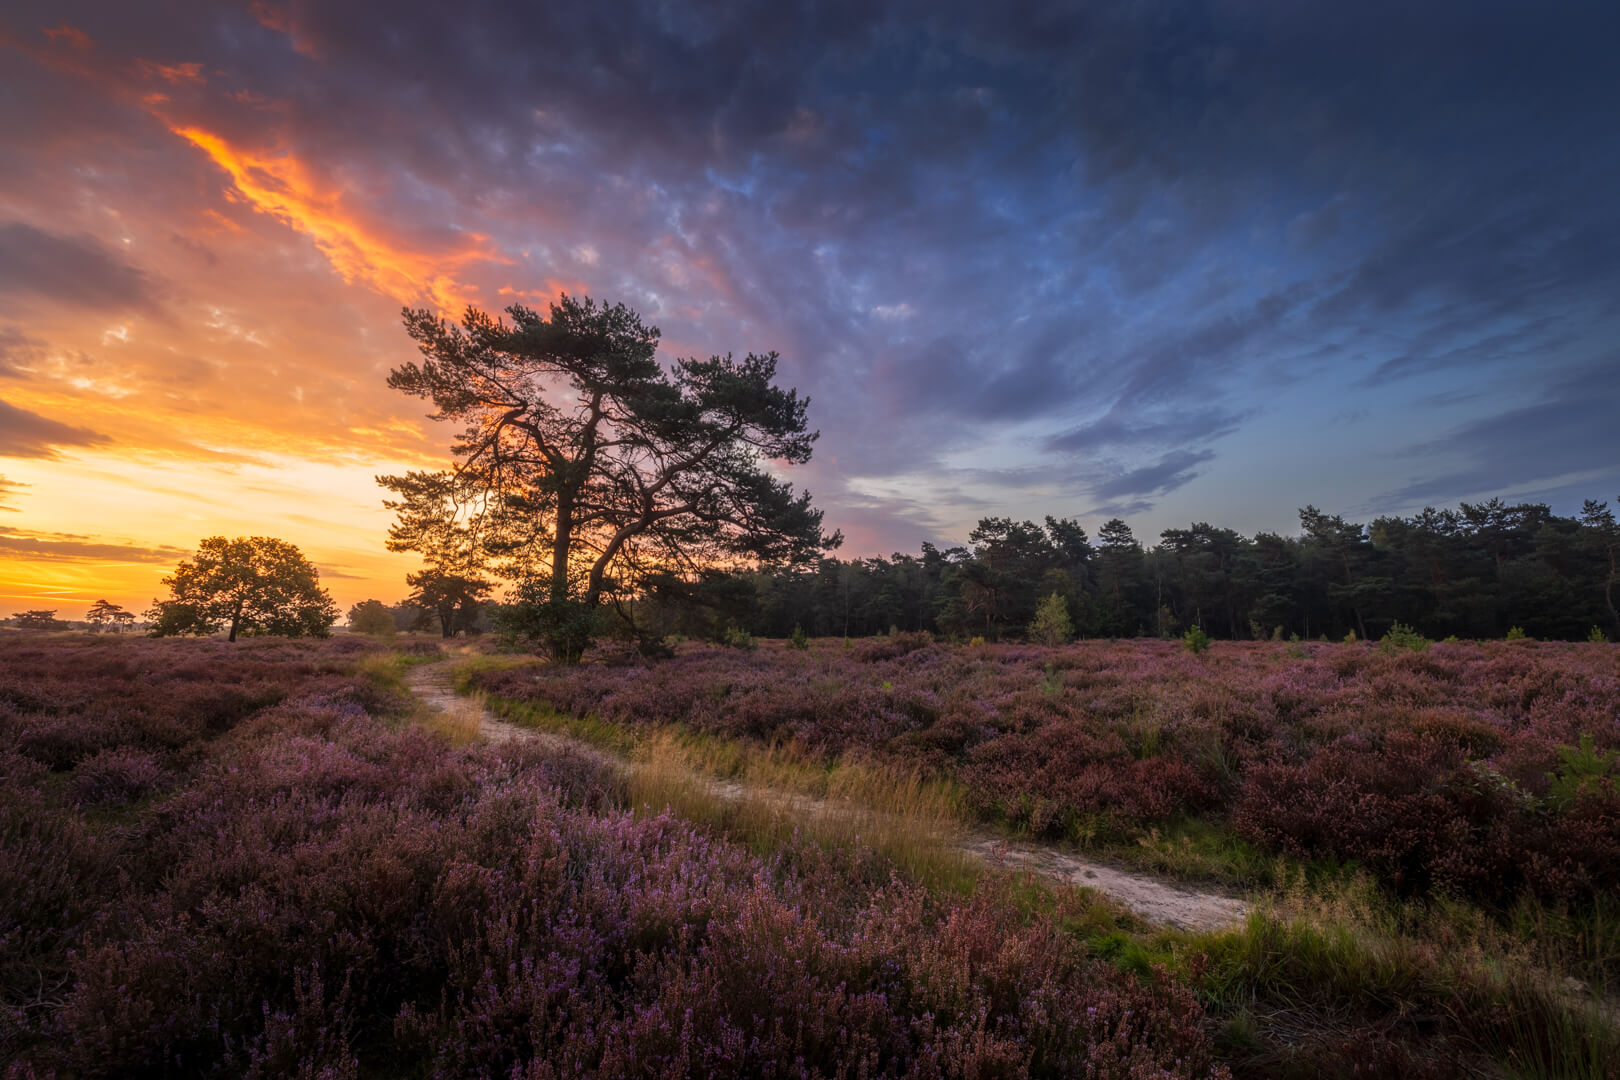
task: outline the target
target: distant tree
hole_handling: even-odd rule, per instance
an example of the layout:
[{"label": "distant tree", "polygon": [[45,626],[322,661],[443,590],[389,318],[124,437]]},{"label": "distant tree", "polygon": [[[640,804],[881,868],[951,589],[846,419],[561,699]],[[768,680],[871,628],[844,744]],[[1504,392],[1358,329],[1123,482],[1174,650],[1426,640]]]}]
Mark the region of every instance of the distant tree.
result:
[{"label": "distant tree", "polygon": [[1620,567],[1617,563],[1617,553],[1620,549],[1620,530],[1614,514],[1605,503],[1597,500],[1585,500],[1580,520],[1582,531],[1589,545],[1598,555],[1603,565],[1602,582],[1605,609],[1611,623],[1620,631],[1620,614],[1614,601],[1614,587],[1620,580]]},{"label": "distant tree", "polygon": [[155,600],[149,615],[152,636],[207,635],[226,628],[232,642],[239,633],[326,637],[339,612],[328,593],[319,587],[319,572],[294,545],[278,539],[265,537],[204,538],[193,561],[180,563],[174,574],[162,579],[173,595],[167,600]]},{"label": "distant tree", "polygon": [[821,513],[764,465],[808,462],[816,434],[806,430],[806,400],[774,384],[777,354],[677,360],[670,371],[654,357],[660,333],[627,307],[562,297],[545,318],[524,307],[508,308],[511,325],[470,307],[458,328],[426,310],[404,312],[405,326],[424,358],[392,370],[389,386],[435,403],[434,418],[466,425],[453,447],[458,467],[435,487],[424,473],[378,480],[401,496],[400,521],[408,527],[420,503],[455,497],[467,531],[490,554],[519,556],[538,586],[523,590],[543,626],[549,618],[570,629],[546,643],[556,659],[576,660],[575,605],[591,614],[609,593],[635,594],[646,575],[751,563],[774,565],[810,561],[840,538],[821,533]]},{"label": "distant tree", "polygon": [[406,582],[413,590],[409,601],[437,618],[444,638],[453,638],[457,633],[473,631],[482,602],[494,586],[481,578],[445,573],[431,567],[407,576]]},{"label": "distant tree", "polygon": [[134,623],[134,615],[119,605],[110,603],[104,599],[96,601],[86,612],[86,621],[90,624],[92,632],[99,633],[109,626],[118,631]]},{"label": "distant tree", "polygon": [[1153,606],[1151,594],[1146,597],[1147,605],[1142,603],[1145,584],[1145,555],[1128,524],[1120,518],[1113,518],[1104,524],[1098,531],[1098,570],[1103,609],[1102,621],[1108,633],[1118,635],[1135,635],[1145,623],[1144,616],[1148,608]]},{"label": "distant tree", "polygon": [[1053,592],[1039,604],[1035,617],[1028,628],[1029,639],[1038,643],[1049,646],[1056,646],[1067,643],[1074,635],[1066,600],[1060,592]]},{"label": "distant tree", "polygon": [[50,630],[63,628],[66,624],[56,619],[55,614],[56,609],[32,609],[26,611],[14,613],[13,620],[18,628],[30,630]]},{"label": "distant tree", "polygon": [[429,628],[433,615],[426,609],[406,598],[389,609],[396,631],[404,632]]},{"label": "distant tree", "polygon": [[348,613],[347,620],[349,632],[377,636],[387,636],[395,633],[395,621],[391,610],[379,601],[374,599],[368,599],[352,606]]},{"label": "distant tree", "polygon": [[1341,516],[1326,514],[1310,504],[1298,511],[1304,535],[1304,546],[1310,560],[1319,570],[1327,595],[1336,605],[1348,609],[1360,640],[1370,640],[1366,629],[1365,612],[1368,600],[1388,593],[1389,580],[1374,577],[1370,568],[1376,553],[1361,524],[1348,522]]}]

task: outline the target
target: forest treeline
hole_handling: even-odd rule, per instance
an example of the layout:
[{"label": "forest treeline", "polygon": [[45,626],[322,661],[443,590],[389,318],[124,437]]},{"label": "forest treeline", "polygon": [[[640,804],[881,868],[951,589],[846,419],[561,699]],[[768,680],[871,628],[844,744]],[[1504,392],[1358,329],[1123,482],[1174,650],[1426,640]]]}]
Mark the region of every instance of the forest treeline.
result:
[{"label": "forest treeline", "polygon": [[1017,639],[1025,634],[1041,601],[1056,593],[1064,598],[1074,633],[1082,637],[1170,636],[1196,627],[1216,638],[1382,636],[1397,621],[1430,637],[1502,637],[1515,627],[1538,639],[1587,639],[1596,627],[1612,639],[1620,637],[1615,601],[1620,530],[1608,504],[1588,500],[1580,516],[1562,517],[1540,503],[1511,504],[1495,499],[1406,517],[1385,516],[1363,525],[1309,506],[1299,511],[1301,530],[1295,537],[1262,532],[1250,537],[1202,522],[1163,531],[1154,545],[1143,544],[1123,519],[1110,520],[1091,538],[1076,520],[1046,517],[1043,524],[995,516],[981,520],[964,548],[923,545],[920,554],[846,560],[829,557],[802,571],[709,575],[697,583],[666,580],[653,589],[640,611],[668,633],[718,637],[731,625],[759,636],[784,637],[798,628],[813,636],[865,636],[895,628],[960,638]]}]

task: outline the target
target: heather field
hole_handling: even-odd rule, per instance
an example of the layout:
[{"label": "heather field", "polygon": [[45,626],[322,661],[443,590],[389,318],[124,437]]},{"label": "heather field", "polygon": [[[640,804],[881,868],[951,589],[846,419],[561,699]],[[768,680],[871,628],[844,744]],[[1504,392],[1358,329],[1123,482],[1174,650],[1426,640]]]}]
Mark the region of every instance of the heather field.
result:
[{"label": "heather field", "polygon": [[[1151,851],[1163,835],[1197,822],[1233,841],[1227,852],[1276,853],[1303,859],[1355,862],[1399,895],[1438,894],[1504,904],[1525,896],[1578,904],[1611,897],[1620,883],[1620,800],[1614,751],[1620,744],[1620,651],[1611,646],[1532,642],[1444,643],[1418,648],[1356,644],[1223,643],[1196,655],[1171,642],[1083,643],[1066,647],[945,645],[903,633],[846,646],[828,640],[805,650],[695,648],[655,665],[601,664],[574,670],[519,667],[476,674],[471,684],[496,698],[632,731],[674,727],[708,736],[786,747],[801,760],[905,766],[954,785],[967,812],[1020,833],[1094,846],[1122,842]],[[1243,874],[1246,866],[1209,862],[1208,871]]]},{"label": "heather field", "polygon": [[[1599,646],[1449,645],[1393,654],[1342,646],[1226,646],[1195,657],[1159,643],[1036,648],[946,646],[911,637],[746,652],[685,646],[675,660],[551,669],[523,656],[447,656],[435,642],[145,640],[19,633],[0,636],[0,1046],[8,1077],[1092,1076],[1616,1076],[1612,1013],[1616,794],[1605,751],[1616,741],[1617,656]],[[1199,934],[1150,926],[1101,897],[1005,870],[933,875],[929,859],[828,829],[814,814],[760,828],[747,801],[705,805],[707,788],[666,784],[672,752],[681,764],[781,793],[931,806],[1060,848],[1088,848],[1173,877],[1219,876],[1261,905],[1245,924]],[[413,700],[414,673],[454,669],[512,721],[565,735],[489,741]],[[790,820],[805,805],[784,797],[767,805]]]},{"label": "heather field", "polygon": [[968,897],[931,895],[859,852],[792,843],[767,857],[661,812],[627,812],[621,777],[597,763],[525,742],[460,747],[409,720],[410,703],[388,688],[403,659],[351,638],[324,643],[118,640],[17,635],[0,638],[0,1042],[12,1076],[496,1077],[611,1076],[1013,1076],[1197,1077],[1218,1075],[1210,1030],[1194,992],[1164,973],[1143,980],[1093,956],[1062,924],[1064,906],[1040,917],[993,884]]}]

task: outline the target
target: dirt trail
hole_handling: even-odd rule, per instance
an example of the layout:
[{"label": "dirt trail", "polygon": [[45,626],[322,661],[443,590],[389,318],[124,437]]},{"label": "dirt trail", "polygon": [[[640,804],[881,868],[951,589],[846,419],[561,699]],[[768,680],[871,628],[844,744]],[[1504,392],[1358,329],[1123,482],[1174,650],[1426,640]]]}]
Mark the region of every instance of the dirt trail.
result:
[{"label": "dirt trail", "polygon": [[[1195,931],[1220,929],[1239,923],[1249,912],[1249,904],[1230,895],[1191,889],[1115,866],[1089,860],[1050,846],[1010,839],[982,830],[961,830],[945,840],[962,852],[992,864],[1028,870],[1047,879],[1097,890],[1151,923]],[[454,660],[411,668],[405,677],[406,686],[429,708],[454,715],[474,709],[480,734],[491,742],[525,739],[607,761],[607,755],[594,746],[563,735],[518,726],[497,717],[476,697],[458,697],[453,686]],[[825,799],[779,792],[760,792],[733,782],[708,781],[709,790],[725,800],[764,796],[815,814],[825,809]]]}]

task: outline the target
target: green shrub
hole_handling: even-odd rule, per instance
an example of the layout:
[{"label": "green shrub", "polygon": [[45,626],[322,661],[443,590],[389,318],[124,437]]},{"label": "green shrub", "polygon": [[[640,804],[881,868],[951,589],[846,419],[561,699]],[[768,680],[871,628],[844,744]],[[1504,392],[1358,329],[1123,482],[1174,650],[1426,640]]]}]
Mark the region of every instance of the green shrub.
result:
[{"label": "green shrub", "polygon": [[1505,639],[1510,641],[1523,640],[1527,639],[1527,634],[1521,626],[1511,626],[1507,632]]},{"label": "green shrub", "polygon": [[1595,625],[1591,627],[1587,640],[1589,643],[1598,644],[1607,643],[1608,639],[1604,631],[1599,627]]},{"label": "green shrub", "polygon": [[1381,650],[1389,654],[1399,650],[1421,651],[1427,649],[1431,642],[1412,627],[1395,621],[1380,642]]},{"label": "green shrub", "polygon": [[727,647],[750,651],[754,650],[758,646],[754,636],[745,629],[732,624],[727,627],[722,638],[722,644]]},{"label": "green shrub", "polygon": [[1567,808],[1576,802],[1583,791],[1601,791],[1606,784],[1609,773],[1616,760],[1613,751],[1596,751],[1592,734],[1584,733],[1579,736],[1579,747],[1563,746],[1558,750],[1563,766],[1558,772],[1546,774],[1550,784],[1547,802],[1559,808]]},{"label": "green shrub", "polygon": [[790,648],[805,651],[809,649],[810,645],[810,639],[801,626],[796,624],[790,637],[788,643]]},{"label": "green shrub", "polygon": [[1040,602],[1034,619],[1027,629],[1030,641],[1049,646],[1058,646],[1066,643],[1073,637],[1073,628],[1066,601],[1060,593],[1054,592]]},{"label": "green shrub", "polygon": [[1182,641],[1185,648],[1191,653],[1195,655],[1203,653],[1210,647],[1211,641],[1205,632],[1199,627],[1195,627],[1183,634]]}]

